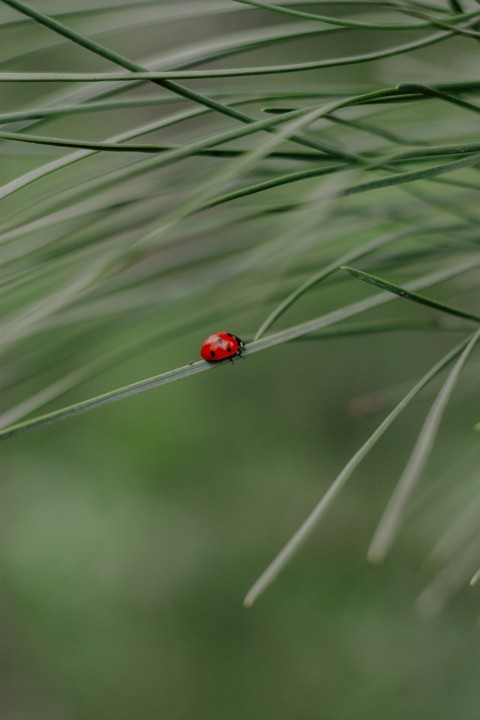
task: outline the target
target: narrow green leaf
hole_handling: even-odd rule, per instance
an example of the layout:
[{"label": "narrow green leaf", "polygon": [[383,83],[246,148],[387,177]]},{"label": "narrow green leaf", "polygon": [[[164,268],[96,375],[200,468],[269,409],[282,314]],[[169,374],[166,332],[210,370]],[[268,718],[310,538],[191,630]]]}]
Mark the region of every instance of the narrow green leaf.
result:
[{"label": "narrow green leaf", "polygon": [[424,296],[411,291],[406,288],[387,281],[363,271],[348,266],[344,266],[340,269],[347,271],[355,277],[401,297],[433,308],[449,314],[478,322],[480,322],[480,316],[457,309]]},{"label": "narrow green leaf", "polygon": [[472,156],[454,161],[433,166],[420,170],[404,172],[373,181],[354,186],[345,190],[345,195],[352,195],[382,188],[394,186],[419,180],[424,180],[436,177],[480,164],[480,153],[476,153]]},{"label": "narrow green leaf", "polygon": [[417,93],[428,97],[440,99],[475,113],[480,113],[480,108],[479,107],[469,102],[456,97],[453,95],[447,92],[440,86],[433,86],[417,83],[400,83],[396,88],[402,91],[407,92]]},{"label": "narrow green leaf", "polygon": [[[234,2],[265,10],[290,16],[317,21],[322,23],[336,25],[341,27],[374,30],[394,30],[415,30],[437,26],[441,21],[441,26],[449,29],[451,24],[457,23],[474,17],[478,17],[480,11],[475,11],[469,14],[458,11],[458,17],[450,17],[440,21],[428,18],[426,22],[411,24],[413,23],[375,23],[369,22],[353,21],[343,18],[338,18],[311,13],[262,2],[258,0],[234,0]],[[398,6],[398,10],[402,12],[406,12],[405,8]],[[420,13],[424,18],[424,14]],[[414,9],[411,14],[414,14]]]},{"label": "narrow green leaf", "polygon": [[[162,145],[143,143],[134,143],[122,144],[118,142],[87,141],[70,138],[64,138],[0,131],[0,139],[57,147],[81,148],[95,151],[127,153],[159,154],[167,152],[178,153],[176,160],[186,153],[186,147],[177,145]],[[246,155],[246,151],[233,148],[228,149],[208,148],[200,149],[189,148],[188,157],[197,155],[215,157],[224,157],[228,158]],[[271,152],[268,157],[278,157],[297,160],[319,160],[319,153],[291,152]],[[138,134],[144,134],[138,127],[134,132]],[[169,162],[173,161],[176,157],[169,156]]]},{"label": "narrow green leaf", "polygon": [[371,542],[368,552],[369,561],[377,563],[382,561],[393,543],[397,534],[410,498],[429,457],[449,400],[465,364],[480,336],[480,328],[473,335],[449,374],[427,416],[409,460],[393,494]]},{"label": "narrow green leaf", "polygon": [[263,192],[267,190],[298,182],[312,178],[330,174],[344,169],[346,165],[338,164],[331,164],[293,172],[261,182],[248,185],[217,196],[208,201],[202,206],[201,210],[214,207],[245,197]]},{"label": "narrow green leaf", "polygon": [[[433,18],[430,14],[425,13],[416,9],[407,9],[405,8],[401,11],[412,17],[416,17],[420,19],[426,19],[430,22],[432,26],[440,28],[450,29],[452,26],[451,22],[452,18],[446,18],[442,20],[437,18]],[[456,34],[477,39],[480,38],[480,32],[462,27],[455,27]],[[454,18],[455,22],[460,21],[467,16],[463,13],[456,18]]]},{"label": "narrow green leaf", "polygon": [[465,143],[460,145],[459,144],[441,145],[426,147],[416,150],[401,153],[393,157],[389,158],[389,162],[416,161],[422,161],[431,157],[438,157],[456,155],[462,155],[480,152],[480,143]]},{"label": "narrow green leaf", "polygon": [[[400,173],[346,188],[341,194],[347,196],[384,188],[408,183],[419,180],[428,180],[468,167],[480,164],[480,153],[475,153],[473,156],[450,162],[414,171]],[[204,208],[219,205],[249,195],[258,193],[278,186],[298,182],[308,178],[335,171],[342,166],[335,165],[330,167],[313,168],[308,170],[289,173],[273,179],[235,190],[212,199]],[[383,168],[374,164],[369,169],[374,170]],[[285,118],[286,114],[278,116]]]}]

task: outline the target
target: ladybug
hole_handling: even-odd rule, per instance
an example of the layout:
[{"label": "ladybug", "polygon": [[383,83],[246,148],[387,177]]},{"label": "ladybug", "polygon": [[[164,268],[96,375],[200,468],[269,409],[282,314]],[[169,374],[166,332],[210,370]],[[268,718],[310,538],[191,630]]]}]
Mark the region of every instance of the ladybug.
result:
[{"label": "ladybug", "polygon": [[201,347],[200,353],[202,358],[209,362],[218,362],[230,358],[241,355],[245,347],[244,342],[239,338],[231,333],[220,332],[208,336]]}]

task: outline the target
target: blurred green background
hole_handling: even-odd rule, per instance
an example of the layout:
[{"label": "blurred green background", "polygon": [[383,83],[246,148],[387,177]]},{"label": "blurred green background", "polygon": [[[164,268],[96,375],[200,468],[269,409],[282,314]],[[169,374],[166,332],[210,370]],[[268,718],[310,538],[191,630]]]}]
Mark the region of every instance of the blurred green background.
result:
[{"label": "blurred green background", "polygon": [[[301,340],[5,442],[2,446],[1,522],[1,718],[7,720],[209,719],[318,720],[479,719],[478,589],[463,588],[436,617],[426,619],[416,610],[415,599],[443,567],[429,555],[449,524],[471,503],[478,486],[477,379],[473,364],[464,373],[397,544],[382,566],[372,567],[364,559],[369,542],[440,384],[430,386],[389,431],[365,462],[302,552],[251,610],[241,606],[246,591],[314,506],[339,471],[393,405],[459,339],[458,333],[410,332]],[[50,410],[197,360],[201,341],[213,330],[228,330],[248,339],[283,294],[337,255],[335,240],[348,247],[361,223],[364,240],[391,227],[444,216],[396,189],[339,201],[327,224],[318,219],[327,239],[273,267],[267,262],[227,279],[242,250],[284,227],[282,217],[260,214],[266,207],[286,205],[301,196],[293,185],[185,220],[163,249],[138,254],[123,264],[124,284],[97,289],[35,323],[6,348],[4,408],[12,407],[105,353],[114,353],[104,369],[46,405]],[[58,230],[31,231],[21,241],[17,272],[39,271],[30,285],[3,285],[9,315],[66,283],[79,264],[91,262],[90,245],[102,232],[128,240],[190,193],[217,169],[219,159],[191,158],[156,175],[139,178],[120,191],[148,198],[145,205],[111,207],[88,226],[65,220]],[[286,18],[226,2],[153,3],[122,9],[120,4],[63,18],[65,23],[132,58],[179,51],[183,47],[285,22]],[[381,87],[402,82],[461,81],[479,51],[473,41],[459,38],[417,53],[370,64],[311,73],[222,81],[222,91],[346,90]],[[108,71],[112,66],[31,23],[16,24],[19,14],[0,6],[2,71]],[[266,47],[209,65],[218,67],[272,64],[359,53],[416,38],[418,34],[351,32]],[[127,162],[123,156],[92,158],[47,177],[2,200],[5,226],[38,204],[39,211],[64,190]],[[159,116],[162,106],[54,118],[29,133],[100,140]],[[475,137],[474,121],[452,106],[441,115],[434,103],[385,109],[385,128],[440,139],[458,132]],[[280,322],[284,328],[372,294],[374,290],[344,276],[302,298]],[[0,172],[2,184],[68,151],[3,141]],[[1,86],[3,113],[43,104],[64,87],[20,82]],[[474,311],[479,299],[478,282],[473,272],[427,293]],[[398,281],[436,266],[443,256],[402,260],[401,250],[381,258]],[[368,319],[434,318],[431,310],[395,302],[368,314]],[[206,133],[201,121],[167,130],[145,141],[181,144]],[[79,4],[37,1],[34,7],[50,14],[81,9]],[[328,129],[318,137],[347,146],[346,129]],[[308,11],[343,16],[351,7],[306,5]],[[81,247],[70,265],[57,250],[77,244]],[[460,206],[448,188],[437,187],[439,201]],[[211,132],[234,125],[217,117],[210,120]],[[217,80],[201,84],[202,92],[217,92]],[[462,207],[476,210],[467,190]],[[354,10],[356,19],[373,18],[366,10]],[[257,181],[267,178],[271,168],[258,170]],[[368,150],[372,141],[364,137],[357,149]],[[380,7],[374,20],[391,17]]]}]

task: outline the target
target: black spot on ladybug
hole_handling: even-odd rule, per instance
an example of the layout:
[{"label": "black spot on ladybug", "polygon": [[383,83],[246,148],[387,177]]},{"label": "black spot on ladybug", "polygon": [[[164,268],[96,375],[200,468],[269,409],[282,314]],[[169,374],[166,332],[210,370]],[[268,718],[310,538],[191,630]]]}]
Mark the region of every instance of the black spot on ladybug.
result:
[{"label": "black spot on ladybug", "polygon": [[228,352],[232,352],[232,350],[231,346],[228,346],[227,349]]},{"label": "black spot on ladybug", "polygon": [[211,350],[210,353],[211,356],[214,357],[215,357],[215,351]]}]

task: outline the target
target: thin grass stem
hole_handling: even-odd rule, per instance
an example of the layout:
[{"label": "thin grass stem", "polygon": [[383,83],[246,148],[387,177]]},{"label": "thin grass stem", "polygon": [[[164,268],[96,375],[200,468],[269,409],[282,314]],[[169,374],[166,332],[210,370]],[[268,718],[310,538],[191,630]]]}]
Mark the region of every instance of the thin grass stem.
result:
[{"label": "thin grass stem", "polygon": [[397,535],[409,500],[429,457],[448,403],[465,364],[480,337],[480,328],[473,335],[452,369],[435,400],[425,420],[414,448],[403,473],[388,504],[370,544],[368,552],[368,559],[374,563],[381,562],[387,554]]}]

